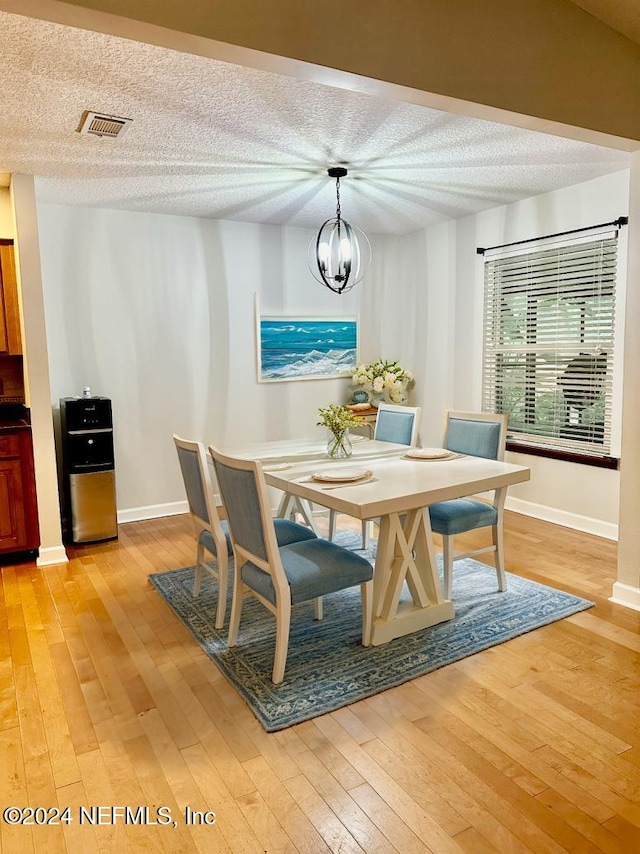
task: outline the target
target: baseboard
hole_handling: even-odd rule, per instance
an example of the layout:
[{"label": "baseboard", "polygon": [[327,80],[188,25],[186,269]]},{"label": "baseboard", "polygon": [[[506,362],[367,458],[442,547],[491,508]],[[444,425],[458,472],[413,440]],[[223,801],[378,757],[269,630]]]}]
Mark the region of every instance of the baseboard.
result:
[{"label": "baseboard", "polygon": [[[507,509],[529,516],[594,535],[617,541],[618,537],[618,526],[615,524],[546,506],[508,496],[506,504]],[[186,500],[161,504],[144,506],[117,511],[117,519],[119,524],[182,514],[189,512],[188,504]],[[314,515],[327,514],[327,509],[314,504]]]},{"label": "baseboard", "polygon": [[182,501],[161,504],[144,506],[117,511],[117,520],[119,524],[182,514],[190,512],[186,499]]},{"label": "baseboard", "polygon": [[612,589],[612,595],[608,600],[612,602],[635,610],[640,611],[640,589],[620,582],[615,582]]},{"label": "baseboard", "polygon": [[506,509],[566,527],[612,540],[618,541],[618,524],[610,523],[555,508],[516,498],[508,497],[506,503]]},{"label": "baseboard", "polygon": [[40,546],[36,564],[39,567],[65,563],[69,561],[64,545],[41,548]]}]

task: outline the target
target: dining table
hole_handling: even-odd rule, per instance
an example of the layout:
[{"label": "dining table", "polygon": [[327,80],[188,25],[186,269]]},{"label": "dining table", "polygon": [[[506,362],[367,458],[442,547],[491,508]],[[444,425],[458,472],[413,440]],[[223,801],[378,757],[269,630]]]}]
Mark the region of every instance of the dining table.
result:
[{"label": "dining table", "polygon": [[310,506],[317,504],[362,521],[375,519],[379,521],[379,533],[374,567],[372,645],[378,645],[454,618],[454,604],[445,598],[440,581],[429,515],[429,504],[489,492],[529,480],[530,470],[524,466],[473,456],[447,453],[412,456],[416,450],[403,445],[355,436],[352,457],[336,461],[327,458],[326,443],[313,440],[288,440],[256,443],[239,448],[225,448],[224,452],[234,456],[261,460],[266,483],[283,493],[275,515],[288,516],[294,509],[313,521]]}]

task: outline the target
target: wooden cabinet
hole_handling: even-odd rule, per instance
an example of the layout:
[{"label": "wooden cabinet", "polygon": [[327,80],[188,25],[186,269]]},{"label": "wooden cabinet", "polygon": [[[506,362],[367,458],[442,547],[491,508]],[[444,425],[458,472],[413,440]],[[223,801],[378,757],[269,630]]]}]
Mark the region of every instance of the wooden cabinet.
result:
[{"label": "wooden cabinet", "polygon": [[35,550],[39,545],[39,538],[32,441],[30,428],[21,427],[14,429],[5,429],[0,432],[0,554]]},{"label": "wooden cabinet", "polygon": [[18,355],[22,354],[21,336],[16,274],[14,258],[14,250],[12,242],[1,239],[0,244],[0,354],[9,355]]}]

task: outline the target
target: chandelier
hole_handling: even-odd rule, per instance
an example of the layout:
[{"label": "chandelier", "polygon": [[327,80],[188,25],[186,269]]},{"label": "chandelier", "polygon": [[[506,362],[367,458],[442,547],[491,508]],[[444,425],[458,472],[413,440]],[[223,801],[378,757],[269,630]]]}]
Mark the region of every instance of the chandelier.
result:
[{"label": "chandelier", "polygon": [[328,175],[336,180],[336,216],[325,221],[321,227],[316,238],[310,242],[308,254],[309,267],[314,278],[333,292],[339,294],[347,292],[363,279],[371,259],[371,247],[368,239],[362,230],[350,224],[341,217],[340,196],[340,179],[347,175],[347,169],[343,167],[333,167],[328,169]]}]

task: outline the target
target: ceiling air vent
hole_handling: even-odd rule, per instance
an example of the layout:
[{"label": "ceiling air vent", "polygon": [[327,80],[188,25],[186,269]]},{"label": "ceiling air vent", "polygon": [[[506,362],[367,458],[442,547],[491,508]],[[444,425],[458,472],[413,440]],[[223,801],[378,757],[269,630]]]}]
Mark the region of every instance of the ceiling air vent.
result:
[{"label": "ceiling air vent", "polygon": [[83,118],[79,131],[82,134],[89,134],[98,136],[115,137],[121,135],[131,123],[131,119],[93,112],[86,111]]}]

